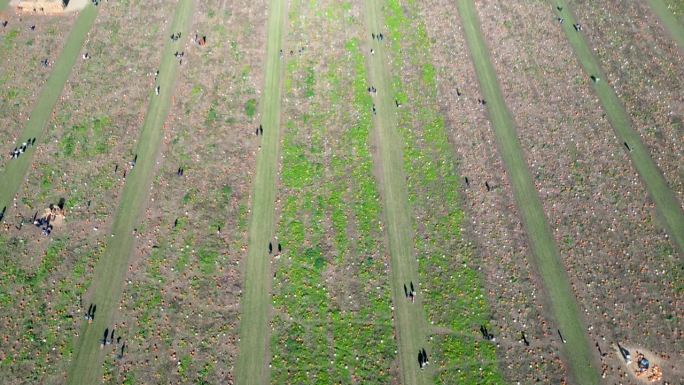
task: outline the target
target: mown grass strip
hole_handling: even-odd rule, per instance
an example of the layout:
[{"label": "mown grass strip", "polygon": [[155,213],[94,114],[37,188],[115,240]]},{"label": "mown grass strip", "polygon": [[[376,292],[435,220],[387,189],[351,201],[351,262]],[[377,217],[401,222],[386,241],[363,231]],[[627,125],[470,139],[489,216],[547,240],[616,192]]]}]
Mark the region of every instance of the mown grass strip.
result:
[{"label": "mown grass strip", "polygon": [[[120,203],[114,218],[110,238],[104,253],[95,270],[93,284],[90,289],[92,293],[92,302],[97,305],[97,314],[92,325],[84,324],[81,331],[77,349],[68,374],[67,384],[78,385],[89,385],[101,382],[104,355],[99,346],[98,342],[105,328],[110,326],[111,318],[120,298],[127,265],[134,241],[133,231],[148,195],[160,143],[163,135],[162,128],[169,110],[178,68],[173,52],[182,47],[182,40],[174,41],[168,40],[163,50],[159,72],[160,95],[156,96],[151,90],[147,113],[141,131],[136,151],[138,157],[135,167],[127,176]],[[193,0],[180,0],[176,8],[173,21],[166,36],[173,32],[180,32],[187,35],[192,14]]]},{"label": "mown grass strip", "polygon": [[[680,251],[684,252],[684,215],[680,203],[667,183],[660,170],[650,156],[648,149],[644,146],[640,139],[640,135],[631,126],[630,119],[617,95],[605,77],[597,59],[593,54],[582,33],[575,30],[573,26],[577,22],[567,2],[563,0],[549,0],[558,16],[564,18],[565,22],[561,25],[567,38],[571,45],[579,62],[587,74],[587,81],[591,82],[598,96],[619,141],[616,145],[623,149],[629,148],[627,152],[654,202],[664,226]],[[597,81],[590,80],[590,76],[594,76]]]},{"label": "mown grass strip", "polygon": [[650,5],[655,14],[656,14],[670,34],[680,47],[680,50],[684,50],[684,27],[678,21],[673,13],[668,8],[668,7],[663,0],[649,0]]},{"label": "mown grass strip", "polygon": [[477,13],[472,0],[457,0],[457,5],[465,36],[476,71],[482,92],[487,102],[488,110],[497,139],[499,151],[509,172],[510,180],[534,256],[533,260],[541,275],[546,293],[549,299],[556,323],[567,341],[563,346],[566,360],[576,383],[586,385],[599,384],[598,372],[593,365],[591,350],[582,325],[582,320],[552,234],[546,219],[542,205],[523,156],[512,118],[503,99],[496,76],[480,27]]},{"label": "mown grass strip", "polygon": [[[413,237],[408,194],[403,167],[402,145],[397,136],[397,119],[393,97],[393,91],[385,45],[372,40],[371,44],[376,53],[368,59],[368,79],[377,89],[376,104],[377,112],[374,121],[378,139],[379,157],[376,161],[381,171],[380,180],[391,263],[392,293],[396,317],[395,327],[398,341],[401,376],[403,385],[424,384],[430,383],[430,376],[418,368],[417,357],[419,349],[426,347],[427,325],[424,317],[421,298],[411,304],[404,296],[403,285],[411,281],[418,285],[418,267],[413,254]],[[380,4],[376,1],[364,0],[367,26],[367,36],[383,31],[385,26]]]},{"label": "mown grass strip", "polygon": [[265,84],[262,102],[262,124],[264,132],[261,138],[261,148],[257,157],[256,171],[252,197],[252,214],[250,219],[248,253],[245,263],[244,278],[244,291],[240,306],[241,317],[239,334],[240,338],[238,356],[235,373],[236,383],[240,385],[251,384],[259,385],[268,383],[269,373],[266,363],[269,340],[269,330],[268,317],[270,306],[270,288],[271,284],[270,261],[267,246],[274,232],[275,193],[279,155],[282,62],[280,58],[287,4],[284,0],[271,0],[268,21]]},{"label": "mown grass strip", "polygon": [[[53,65],[52,71],[30,115],[29,119],[20,136],[18,145],[30,138],[36,137],[39,144],[46,125],[75,63],[80,54],[81,48],[96,18],[98,8],[89,3],[81,12],[76,21],[74,26],[67,39],[60,55]],[[0,212],[5,207],[10,208],[13,199],[22,183],[31,163],[35,147],[31,147],[17,159],[7,160],[4,171],[0,178]],[[3,158],[7,159],[6,154],[2,154]]]}]

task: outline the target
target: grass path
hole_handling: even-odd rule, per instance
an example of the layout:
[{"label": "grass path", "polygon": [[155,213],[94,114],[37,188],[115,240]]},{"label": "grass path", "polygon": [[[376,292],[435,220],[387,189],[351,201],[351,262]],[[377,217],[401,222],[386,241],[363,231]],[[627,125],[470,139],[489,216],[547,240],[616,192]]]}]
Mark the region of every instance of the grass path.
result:
[{"label": "grass path", "polygon": [[[80,55],[83,44],[97,16],[97,7],[88,4],[80,13],[67,39],[60,55],[53,65],[50,75],[41,92],[30,114],[29,119],[20,136],[18,145],[30,138],[35,137],[40,144],[47,123],[76,61]],[[15,195],[19,189],[32,162],[32,157],[36,146],[32,146],[17,159],[10,160],[6,154],[1,154],[3,159],[7,162],[4,171],[0,177],[0,212],[5,207],[10,208]]]},{"label": "grass path", "polygon": [[[126,180],[119,206],[115,215],[108,244],[95,269],[93,283],[90,289],[91,301],[97,305],[95,321],[90,325],[84,322],[71,366],[68,373],[67,384],[77,384],[90,385],[100,383],[102,379],[104,354],[111,354],[112,347],[101,351],[99,342],[105,329],[110,326],[111,319],[119,301],[129,259],[134,243],[133,232],[149,192],[159,148],[163,134],[162,127],[167,117],[179,65],[173,55],[174,51],[181,49],[184,39],[174,42],[168,39],[162,53],[160,68],[159,83],[161,88],[159,97],[151,90],[147,113],[141,131],[136,151],[138,158],[135,167],[129,174]],[[182,36],[187,36],[192,12],[193,0],[179,0],[170,29],[164,36],[168,36],[173,32],[182,32]]]},{"label": "grass path", "polygon": [[[631,150],[627,152],[654,202],[664,226],[680,251],[684,251],[684,215],[680,204],[656,164],[651,158],[648,150],[641,141],[639,133],[632,128],[629,117],[619,99],[605,77],[596,58],[589,47],[583,35],[574,30],[575,18],[565,0],[549,1],[557,15],[564,18],[565,22],[562,26],[579,62],[587,74],[588,82],[590,75],[598,77],[599,82],[592,82],[596,92],[619,141],[616,145],[625,150],[623,142],[628,144]],[[563,10],[557,9],[559,5]]]},{"label": "grass path", "polygon": [[487,102],[489,116],[497,138],[499,152],[506,165],[509,177],[533,253],[533,261],[542,277],[544,288],[549,300],[555,321],[567,341],[563,346],[565,359],[575,383],[585,385],[599,385],[598,369],[592,366],[592,354],[572,291],[534,184],[524,159],[512,118],[503,99],[498,83],[480,27],[477,13],[472,0],[457,0],[458,11],[463,25],[465,36],[476,71],[484,98]]},{"label": "grass path", "polygon": [[684,26],[682,26],[672,12],[667,7],[663,0],[649,0],[649,4],[654,12],[658,17],[672,37],[677,43],[682,51],[684,51]]},{"label": "grass path", "polygon": [[283,63],[280,57],[286,14],[287,2],[283,0],[271,0],[267,28],[267,50],[264,93],[261,106],[263,133],[261,140],[261,148],[257,156],[255,179],[252,196],[251,218],[249,224],[248,254],[245,262],[243,295],[240,306],[240,324],[238,354],[235,372],[236,383],[240,385],[251,384],[263,385],[269,383],[268,352],[270,330],[268,317],[271,301],[270,292],[271,282],[270,259],[268,252],[268,244],[273,235],[275,219],[275,194],[279,156],[280,132],[281,82]]},{"label": "grass path", "polygon": [[[420,295],[414,303],[410,303],[405,297],[402,286],[410,281],[418,285],[418,266],[413,254],[413,238],[407,187],[403,167],[403,160],[401,136],[397,130],[397,117],[385,43],[372,40],[371,45],[376,53],[368,57],[368,79],[378,90],[375,97],[377,114],[374,118],[379,156],[376,160],[381,171],[380,179],[389,246],[393,304],[395,308],[397,337],[399,350],[401,381],[402,385],[427,384],[432,382],[429,373],[420,370],[417,359],[419,349],[427,347],[427,327]],[[368,38],[372,34],[385,31],[380,1],[375,0],[364,0]]]},{"label": "grass path", "polygon": [[10,0],[0,0],[0,11],[4,11],[4,10],[7,6],[8,5]]}]

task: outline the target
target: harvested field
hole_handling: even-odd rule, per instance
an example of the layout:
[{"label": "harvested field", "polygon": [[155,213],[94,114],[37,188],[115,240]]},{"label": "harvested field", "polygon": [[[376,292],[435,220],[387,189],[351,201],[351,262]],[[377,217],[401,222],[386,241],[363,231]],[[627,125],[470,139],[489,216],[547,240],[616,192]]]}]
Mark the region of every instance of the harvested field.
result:
[{"label": "harvested field", "polygon": [[[476,101],[481,98],[472,64],[467,59],[467,48],[460,28],[456,31],[436,27],[440,25],[458,25],[458,16],[455,9],[449,9],[448,1],[427,2],[420,10],[422,17],[427,20],[426,29],[430,39],[438,88],[436,96],[440,109],[444,115],[450,141],[454,149],[458,172],[462,175],[458,185],[461,190],[466,222],[461,226],[473,250],[474,259],[482,261],[477,268],[485,279],[488,300],[492,303],[491,325],[501,335],[498,339],[503,347],[496,351],[506,379],[523,383],[558,383],[566,374],[558,356],[559,345],[553,341],[555,334],[543,307],[542,298],[537,296],[541,291],[541,284],[535,276],[526,257],[530,254],[509,183],[504,173],[504,166],[497,153],[494,136],[483,108]],[[524,330],[530,341],[530,348],[519,342],[519,335]],[[494,188],[488,192],[485,183]],[[524,356],[529,356],[529,360],[520,360]]]},{"label": "harvested field", "polygon": [[[121,182],[111,171],[116,161],[110,150],[109,142],[125,146],[126,129],[136,130],[133,124],[138,118],[137,114],[129,117],[131,105],[121,108],[116,115],[108,113],[117,111],[97,102],[103,98],[112,105],[122,103],[108,92],[117,85],[122,94],[129,92],[121,87],[121,77],[101,77],[102,72],[107,70],[108,58],[93,52],[108,50],[121,53],[134,51],[123,34],[133,31],[119,31],[114,26],[122,15],[133,10],[128,5],[102,9],[94,28],[100,32],[92,34],[84,49],[91,52],[91,59],[84,61],[79,60],[71,79],[93,79],[90,83],[71,81],[67,86],[46,131],[46,143],[40,143],[26,182],[20,190],[17,208],[12,213],[9,229],[5,235],[10,243],[30,244],[31,248],[2,261],[14,269],[22,269],[23,274],[7,275],[7,292],[19,293],[8,305],[18,300],[34,304],[19,314],[3,314],[4,331],[18,343],[12,352],[5,352],[6,364],[15,361],[19,366],[3,366],[3,370],[26,370],[34,365],[35,378],[31,383],[44,381],[53,382],[63,377],[73,350],[73,340],[82,321],[81,299],[91,280],[92,269],[102,251],[109,216],[115,208],[117,192]],[[29,224],[17,229],[22,216],[28,221],[36,210],[40,212],[51,203],[56,204],[62,197],[66,199],[66,225],[52,233],[55,241],[40,234],[40,230]],[[39,351],[45,350],[41,360],[29,359],[25,352],[36,352],[36,344],[43,340]],[[117,67],[120,72],[127,73],[133,62]],[[92,83],[97,84],[103,92],[93,95]],[[36,308],[44,308],[42,315],[35,317]],[[138,99],[139,103],[146,97],[146,93]],[[139,80],[127,84],[140,85]],[[41,338],[32,337],[36,331]]]},{"label": "harvested field", "polygon": [[383,238],[379,195],[372,175],[370,98],[368,94],[362,46],[363,21],[359,4],[340,4],[334,1],[320,1],[315,7],[307,2],[294,1],[290,6],[287,39],[283,47],[285,66],[282,114],[283,132],[281,182],[278,188],[276,243],[282,244],[283,253],[274,253],[273,310],[271,348],[271,383],[300,383],[310,381],[321,384],[396,383],[398,375],[395,363],[396,343],[393,335],[391,298],[388,283],[388,257],[383,250]]},{"label": "harvested field", "polygon": [[[667,342],[673,324],[662,324],[662,318],[674,321],[678,301],[676,287],[669,283],[677,278],[674,274],[663,280],[663,271],[676,274],[677,268],[674,246],[657,223],[656,214],[626,154],[620,151],[612,130],[596,106],[580,68],[567,58],[572,56],[572,51],[562,44],[563,36],[552,16],[539,22],[540,29],[521,33],[516,23],[525,23],[524,15],[537,15],[550,12],[546,4],[517,6],[502,2],[481,2],[480,13],[492,17],[483,19],[483,27],[488,34],[499,73],[509,75],[500,77],[510,107],[519,123],[518,130],[530,166],[536,175],[536,183],[572,282],[575,293],[582,307],[592,344],[598,343],[602,351],[607,351],[612,341],[628,340],[662,349],[662,354],[676,354],[682,347]],[[620,370],[616,362],[602,361],[604,376],[619,382]],[[560,108],[538,109],[540,104],[549,102]],[[642,292],[659,293],[655,296],[643,297]],[[645,334],[636,325],[651,331]],[[579,95],[572,99],[560,95]]]},{"label": "harvested field", "polygon": [[644,143],[682,205],[684,200],[684,99],[681,80],[684,76],[684,52],[668,34],[646,2],[632,2],[577,0],[571,2],[573,9],[583,26],[583,30],[601,63],[610,83],[624,104],[632,120],[634,129],[638,131]]},{"label": "harvested field", "polygon": [[[105,383],[118,383],[128,381],[185,383],[191,381],[210,383],[232,383],[234,361],[237,337],[238,301],[241,292],[239,261],[245,246],[250,164],[257,146],[246,126],[253,125],[256,118],[245,108],[256,95],[260,82],[260,45],[253,45],[253,36],[263,36],[262,29],[237,28],[244,25],[263,25],[263,15],[244,13],[239,3],[224,7],[219,2],[207,1],[197,5],[193,18],[192,35],[209,36],[207,45],[187,44],[174,103],[164,129],[164,144],[145,217],[136,233],[136,248],[121,303],[121,315],[113,320],[127,331],[129,342],[127,358],[121,361],[110,355],[105,363]],[[220,75],[209,78],[202,75],[220,69]],[[183,168],[183,176],[178,175],[178,168]]]},{"label": "harvested field", "polygon": [[[681,6],[670,0],[636,2],[569,0],[562,11],[552,2],[513,2],[502,0],[310,0],[155,0],[87,1],[83,11],[61,16],[17,15],[7,7],[0,15],[0,81],[1,187],[20,186],[16,198],[0,216],[0,374],[3,384],[407,384],[642,384],[617,351],[617,343],[645,354],[662,369],[663,379],[652,384],[676,383],[682,376],[682,267],[676,216],[663,215],[662,195],[670,191],[680,209],[684,200],[682,132],[684,62],[671,22],[682,19]],[[49,117],[42,136],[18,164],[9,157],[35,109]],[[75,53],[76,63],[58,66],[68,77],[63,89],[47,83],[53,61],[65,52]],[[668,183],[654,187],[641,165],[649,154]],[[37,100],[44,91],[60,95],[54,108]],[[619,123],[622,103],[636,135]],[[576,16],[582,30],[556,20]],[[578,38],[583,34],[591,51],[578,49]],[[621,142],[629,138],[645,145],[635,149]],[[548,263],[556,253],[559,262],[550,274]],[[590,71],[604,72],[598,81],[589,80]],[[578,375],[577,361],[591,373]],[[76,29],[86,42],[68,36]],[[614,88],[617,104],[605,96]]]},{"label": "harvested field", "polygon": [[[64,39],[73,25],[76,15],[58,17],[34,16],[19,16],[12,12],[0,13],[0,22],[7,21],[7,25],[0,28],[0,54],[2,70],[0,77],[0,134],[5,139],[2,143],[1,153],[4,158],[16,145],[17,141],[24,139],[19,137],[32,109],[33,103],[40,93],[52,69],[51,65],[46,67],[41,64],[41,60],[48,59],[51,63],[55,61],[61,51]],[[4,168],[4,161],[0,166],[0,173]],[[36,26],[33,31],[30,26]]]}]

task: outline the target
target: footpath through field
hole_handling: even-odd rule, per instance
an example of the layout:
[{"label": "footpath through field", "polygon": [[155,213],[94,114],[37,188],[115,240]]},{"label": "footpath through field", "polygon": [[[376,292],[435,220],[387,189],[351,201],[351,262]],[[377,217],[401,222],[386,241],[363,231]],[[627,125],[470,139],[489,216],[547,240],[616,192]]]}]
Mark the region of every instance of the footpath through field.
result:
[{"label": "footpath through field", "polygon": [[680,50],[684,51],[684,27],[677,20],[673,13],[668,8],[664,1],[665,0],[649,0],[650,6],[673,38],[679,46]]},{"label": "footpath through field", "polygon": [[[380,179],[389,246],[393,301],[396,317],[396,329],[399,352],[402,385],[428,384],[432,382],[429,371],[421,371],[418,362],[419,349],[427,347],[427,327],[420,295],[414,304],[406,300],[403,288],[406,283],[411,281],[418,285],[418,266],[413,254],[413,238],[407,187],[403,167],[403,157],[401,137],[397,129],[397,118],[385,43],[372,39],[370,46],[376,52],[368,57],[368,79],[377,89],[374,122],[378,141],[379,157],[376,161],[381,171]],[[382,13],[382,4],[377,0],[364,0],[368,36],[386,31]]]},{"label": "footpath through field", "polygon": [[585,385],[599,385],[598,369],[592,366],[592,353],[582,323],[578,308],[550,229],[545,217],[541,202],[523,156],[512,118],[503,99],[498,83],[480,27],[477,13],[472,0],[457,0],[459,14],[476,72],[498,143],[499,152],[506,165],[512,187],[533,253],[533,260],[543,280],[544,288],[551,306],[554,318],[567,343],[563,344],[565,359],[575,383]]},{"label": "footpath through field", "polygon": [[275,194],[279,156],[280,130],[281,88],[281,77],[283,70],[282,60],[280,54],[286,17],[287,2],[283,0],[271,0],[267,30],[267,44],[264,92],[262,98],[261,107],[263,134],[261,138],[261,147],[257,156],[255,179],[252,196],[251,213],[249,224],[248,254],[245,262],[243,295],[240,306],[240,324],[238,354],[235,372],[235,378],[238,385],[254,384],[260,385],[269,383],[268,352],[270,330],[268,316],[271,303],[270,289],[271,285],[270,257],[268,251],[268,244],[273,235],[275,219]]},{"label": "footpath through field", "polygon": [[[26,124],[19,137],[16,147],[34,136],[39,144],[45,128],[57,101],[76,61],[79,56],[84,42],[97,16],[97,7],[89,4],[80,13],[71,32],[67,38],[63,50],[53,65],[52,71],[39,96]],[[6,206],[9,211],[14,197],[20,187],[31,164],[35,146],[28,148],[19,158],[8,160],[3,173],[0,177],[0,211]],[[2,154],[3,158],[7,159],[6,154]]]},{"label": "footpath through field", "polygon": [[[582,33],[575,30],[574,26],[577,22],[566,1],[562,0],[549,1],[552,5],[557,15],[565,19],[562,27],[580,63],[587,74],[587,80],[591,81],[619,141],[616,145],[626,149],[634,165],[651,196],[669,234],[681,252],[684,252],[684,214],[681,206],[672,190],[668,185],[660,170],[650,156],[648,151],[641,141],[639,134],[632,128],[629,117],[615,92],[609,84],[602,71],[598,61],[591,51]],[[596,80],[589,80],[592,75]]]},{"label": "footpath through field", "polygon": [[[172,52],[181,50],[183,39],[173,41],[168,39],[162,52],[159,74],[160,92],[158,96],[151,89],[150,100],[136,150],[137,158],[134,169],[128,174],[111,230],[111,236],[104,252],[95,269],[93,283],[89,290],[92,303],[96,304],[97,308],[94,322],[90,324],[85,323],[80,332],[74,357],[68,373],[67,384],[93,385],[102,381],[104,355],[111,350],[101,351],[99,342],[105,329],[109,327],[115,309],[118,305],[129,259],[133,247],[134,237],[133,232],[149,192],[159,148],[163,134],[162,127],[167,117],[178,69],[178,63]],[[193,7],[193,0],[179,0],[170,29],[165,37],[175,32],[181,32],[183,36],[187,36]]]}]

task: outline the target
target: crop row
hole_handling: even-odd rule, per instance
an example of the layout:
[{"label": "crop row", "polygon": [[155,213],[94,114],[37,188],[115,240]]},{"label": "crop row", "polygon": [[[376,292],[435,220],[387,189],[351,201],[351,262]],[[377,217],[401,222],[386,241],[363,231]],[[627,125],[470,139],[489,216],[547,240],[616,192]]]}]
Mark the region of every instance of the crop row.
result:
[{"label": "crop row", "polygon": [[[383,248],[379,196],[373,174],[369,137],[372,126],[370,111],[372,102],[367,92],[364,59],[357,38],[341,41],[337,39],[322,58],[301,53],[288,59],[284,107],[286,119],[282,166],[281,206],[278,230],[285,250],[275,262],[272,378],[272,383],[378,383],[391,383],[391,368],[397,351],[394,338],[387,261]],[[316,15],[307,14],[312,10],[298,4],[291,9],[293,24],[289,32],[291,36],[303,35],[303,28],[337,34],[347,30],[360,30],[360,20],[354,16],[359,10],[348,5],[325,1]],[[304,52],[318,51],[317,42],[310,41]],[[314,25],[303,26],[300,20],[305,18]],[[317,23],[325,23],[325,28],[316,28]],[[335,107],[342,104],[349,107],[342,109]]]},{"label": "crop row", "polygon": [[434,326],[431,348],[437,364],[437,383],[464,383],[493,384],[503,382],[497,367],[496,351],[493,344],[480,339],[478,327],[488,323],[488,305],[482,289],[482,278],[475,268],[476,264],[471,258],[472,252],[461,238],[463,212],[459,206],[458,190],[460,185],[455,169],[456,163],[451,146],[448,141],[444,121],[436,107],[436,70],[430,60],[430,45],[423,21],[416,17],[417,5],[412,0],[402,4],[397,0],[390,0],[385,15],[391,47],[394,73],[393,85],[397,100],[401,105],[398,110],[400,131],[404,142],[404,164],[409,192],[409,198],[415,217],[414,224],[416,251],[421,277],[420,292],[423,296],[429,322]]}]

